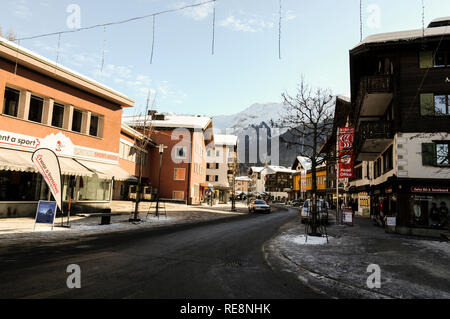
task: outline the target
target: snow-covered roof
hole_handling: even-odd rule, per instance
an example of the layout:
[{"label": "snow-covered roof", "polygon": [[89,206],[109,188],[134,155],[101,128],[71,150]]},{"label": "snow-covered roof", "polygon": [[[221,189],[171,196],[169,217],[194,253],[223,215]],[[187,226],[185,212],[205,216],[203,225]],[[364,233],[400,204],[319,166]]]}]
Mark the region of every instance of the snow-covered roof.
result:
[{"label": "snow-covered roof", "polygon": [[234,135],[230,135],[214,134],[214,141],[215,145],[231,146],[235,146],[237,143],[238,137]]},{"label": "snow-covered roof", "polygon": [[[204,130],[208,127],[212,120],[208,117],[198,116],[188,116],[170,115],[166,115],[164,120],[152,120],[151,125],[155,128],[183,128],[200,129]],[[141,124],[146,120],[141,117],[135,116],[123,116],[123,122],[127,124],[132,126]],[[149,122],[148,118],[146,122]]]},{"label": "snow-covered roof", "polygon": [[297,172],[293,170],[282,166],[278,166],[270,165],[265,168],[267,172],[267,174],[284,173],[293,173]]},{"label": "snow-covered roof", "polygon": [[252,180],[248,177],[246,176],[242,176],[240,177],[236,177],[235,180],[238,181],[250,181]]},{"label": "snow-covered roof", "polygon": [[255,173],[261,173],[264,169],[264,167],[251,167],[251,170]]},{"label": "snow-covered roof", "polygon": [[428,37],[447,35],[450,35],[450,26],[443,26],[439,27],[426,28],[423,35],[423,29],[395,32],[377,34],[369,36],[353,48],[354,49],[364,44],[375,43],[395,42],[404,41],[410,41],[422,38],[423,36]]},{"label": "snow-covered roof", "polygon": [[336,97],[339,99],[350,103],[351,101],[351,97],[346,95],[340,95]]},{"label": "snow-covered roof", "polygon": [[81,88],[110,100],[111,98],[125,106],[134,106],[134,100],[115,90],[90,78],[38,54],[0,36],[0,56],[9,59],[18,60],[19,64],[23,65],[68,84]]},{"label": "snow-covered roof", "polygon": [[434,19],[430,22],[430,24],[433,23],[439,22],[450,21],[450,16],[446,16],[448,17],[442,17]]},{"label": "snow-covered roof", "polygon": [[306,157],[300,156],[297,157],[298,162],[302,165],[303,168],[307,170],[311,169],[312,165],[311,159]]}]

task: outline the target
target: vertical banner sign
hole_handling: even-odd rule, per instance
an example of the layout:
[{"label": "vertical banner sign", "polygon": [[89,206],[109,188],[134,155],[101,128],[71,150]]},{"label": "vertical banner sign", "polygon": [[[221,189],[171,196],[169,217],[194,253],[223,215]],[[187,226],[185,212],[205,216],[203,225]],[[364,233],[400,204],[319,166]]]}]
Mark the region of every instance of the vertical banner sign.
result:
[{"label": "vertical banner sign", "polygon": [[61,171],[59,161],[55,153],[49,149],[42,148],[35,151],[32,156],[32,160],[39,172],[43,177],[51,191],[52,194],[56,201],[58,206],[62,213],[62,192]]},{"label": "vertical banner sign", "polygon": [[339,178],[353,178],[354,176],[353,150],[353,146],[355,131],[355,127],[348,127],[344,128],[339,128],[339,143],[338,147],[339,165]]}]

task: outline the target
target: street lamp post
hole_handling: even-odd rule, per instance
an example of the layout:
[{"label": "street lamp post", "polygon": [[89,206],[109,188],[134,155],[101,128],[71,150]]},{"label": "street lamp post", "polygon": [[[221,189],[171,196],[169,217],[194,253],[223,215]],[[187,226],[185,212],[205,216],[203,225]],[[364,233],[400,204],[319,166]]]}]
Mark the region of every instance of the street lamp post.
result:
[{"label": "street lamp post", "polygon": [[164,151],[165,147],[166,148],[168,147],[163,144],[160,144],[159,147],[160,160],[159,167],[158,186],[157,200],[156,207],[156,217],[160,218],[159,217],[159,210],[160,192],[161,173],[162,163],[162,158]]}]

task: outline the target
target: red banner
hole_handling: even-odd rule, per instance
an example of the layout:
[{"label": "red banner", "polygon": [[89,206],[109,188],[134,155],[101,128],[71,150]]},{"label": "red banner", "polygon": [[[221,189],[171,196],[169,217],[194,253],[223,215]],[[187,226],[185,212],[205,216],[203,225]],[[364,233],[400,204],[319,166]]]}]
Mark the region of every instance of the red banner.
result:
[{"label": "red banner", "polygon": [[355,127],[348,127],[344,128],[339,128],[338,157],[339,155],[339,178],[354,178],[354,161],[353,146],[355,131]]}]

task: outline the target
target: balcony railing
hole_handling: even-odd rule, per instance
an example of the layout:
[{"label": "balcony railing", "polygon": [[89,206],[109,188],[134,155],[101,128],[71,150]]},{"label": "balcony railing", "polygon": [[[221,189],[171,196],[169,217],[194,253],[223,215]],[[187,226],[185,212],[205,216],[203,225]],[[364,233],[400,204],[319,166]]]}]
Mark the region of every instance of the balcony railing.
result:
[{"label": "balcony railing", "polygon": [[373,76],[366,76],[361,78],[360,87],[362,90],[369,94],[380,93],[392,93],[392,76],[390,75],[377,75]]},{"label": "balcony railing", "polygon": [[393,121],[375,121],[373,122],[361,122],[359,128],[358,132],[361,140],[376,139],[389,139],[393,138],[394,134],[393,129]]}]

